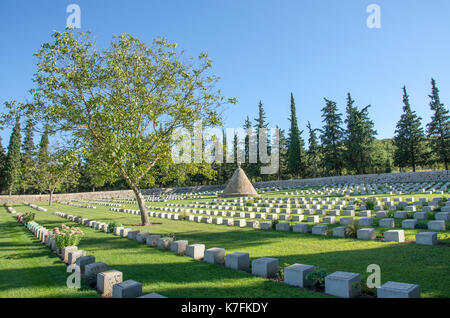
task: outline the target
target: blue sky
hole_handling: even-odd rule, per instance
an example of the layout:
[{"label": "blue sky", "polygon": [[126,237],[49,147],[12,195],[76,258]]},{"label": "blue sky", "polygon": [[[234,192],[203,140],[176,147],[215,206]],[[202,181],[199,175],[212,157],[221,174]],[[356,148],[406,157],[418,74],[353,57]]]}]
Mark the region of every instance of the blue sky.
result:
[{"label": "blue sky", "polygon": [[[219,85],[226,97],[237,97],[239,103],[228,108],[224,114],[226,127],[240,127],[247,115],[255,119],[259,100],[264,104],[270,126],[288,128],[290,93],[294,92],[299,123],[306,139],[306,122],[310,120],[313,127],[321,127],[321,111],[325,97],[337,101],[340,112],[344,112],[346,95],[350,91],[358,106],[372,105],[370,111],[380,138],[392,138],[402,107],[402,86],[407,85],[412,107],[423,119],[424,124],[428,122],[431,115],[429,108],[430,78],[436,79],[441,92],[441,99],[448,109],[450,100],[450,0],[421,1],[413,0],[350,0],[346,1],[324,0],[313,1],[287,0],[131,0],[125,1],[103,0],[46,0],[40,1],[0,0],[0,111],[5,101],[29,99],[27,92],[33,85],[31,80],[36,62],[33,56],[42,43],[49,41],[52,30],[64,30],[66,23],[66,6],[74,2],[81,7],[81,29],[93,31],[100,46],[107,45],[113,34],[127,32],[149,43],[157,36],[163,36],[178,44],[189,55],[195,56],[202,51],[208,52],[213,61],[214,73],[222,78]],[[377,3],[381,9],[381,29],[369,29],[366,24],[368,4]],[[5,148],[9,140],[10,128],[6,128],[0,133]]]}]

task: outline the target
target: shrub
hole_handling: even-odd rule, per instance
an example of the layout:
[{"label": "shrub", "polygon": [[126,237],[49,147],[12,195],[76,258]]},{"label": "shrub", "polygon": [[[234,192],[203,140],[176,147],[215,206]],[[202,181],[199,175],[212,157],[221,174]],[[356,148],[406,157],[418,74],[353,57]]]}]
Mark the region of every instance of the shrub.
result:
[{"label": "shrub", "polygon": [[122,225],[121,223],[114,221],[115,222],[110,222],[108,225],[108,231],[110,232],[114,232],[115,228],[117,227],[121,227]]},{"label": "shrub", "polygon": [[427,212],[427,219],[431,220],[435,220],[435,213],[431,212]]},{"label": "shrub", "polygon": [[344,230],[345,237],[352,238],[356,238],[357,236],[357,232],[360,228],[359,223],[355,220],[354,220],[346,226]]},{"label": "shrub", "polygon": [[188,218],[190,214],[190,213],[185,211],[181,213],[181,219],[184,220],[188,220]]},{"label": "shrub", "polygon": [[63,224],[59,227],[60,228],[56,227],[53,229],[53,233],[55,237],[57,247],[61,250],[63,248],[69,246],[77,246],[81,240],[81,239],[84,234],[82,230],[77,227],[69,227]]},{"label": "shrub", "polygon": [[317,268],[319,269],[317,269],[308,273],[305,278],[309,286],[315,287],[315,288],[319,289],[323,289],[325,286],[325,278],[327,274],[326,270]]},{"label": "shrub", "polygon": [[35,218],[35,213],[31,212],[27,212],[27,213],[21,215],[23,219],[24,222],[27,223],[33,221]]},{"label": "shrub", "polygon": [[275,276],[275,278],[279,281],[284,281],[284,269],[289,266],[290,266],[290,264],[284,263],[279,269]]},{"label": "shrub", "polygon": [[273,220],[272,225],[272,229],[275,230],[276,229],[276,225],[280,222],[277,220]]},{"label": "shrub", "polygon": [[428,229],[428,227],[427,223],[423,222],[419,222],[421,223],[417,223],[415,226],[415,229]]},{"label": "shrub", "polygon": [[366,201],[365,206],[366,204],[366,209],[369,210],[373,210],[376,204],[376,201],[371,199],[371,200]]}]

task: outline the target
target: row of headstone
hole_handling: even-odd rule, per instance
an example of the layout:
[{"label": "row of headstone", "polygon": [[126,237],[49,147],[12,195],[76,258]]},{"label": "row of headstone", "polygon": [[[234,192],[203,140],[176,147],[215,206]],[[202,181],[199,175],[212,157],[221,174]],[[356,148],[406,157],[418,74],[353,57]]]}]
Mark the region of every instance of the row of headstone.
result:
[{"label": "row of headstone", "polygon": [[25,202],[22,204],[24,204],[30,207],[39,211],[47,212],[47,209],[30,203]]}]

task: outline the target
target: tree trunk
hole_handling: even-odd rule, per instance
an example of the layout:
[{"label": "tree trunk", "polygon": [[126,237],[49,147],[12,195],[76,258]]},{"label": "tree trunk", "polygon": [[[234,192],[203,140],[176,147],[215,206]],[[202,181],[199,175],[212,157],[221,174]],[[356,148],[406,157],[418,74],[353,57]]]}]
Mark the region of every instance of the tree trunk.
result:
[{"label": "tree trunk", "polygon": [[144,198],[141,192],[137,187],[133,187],[133,192],[135,193],[136,199],[137,200],[141,215],[141,221],[143,226],[146,226],[150,224],[148,216],[147,208],[146,207]]},{"label": "tree trunk", "polygon": [[52,206],[52,200],[53,194],[53,190],[51,190],[49,194],[49,206]]}]

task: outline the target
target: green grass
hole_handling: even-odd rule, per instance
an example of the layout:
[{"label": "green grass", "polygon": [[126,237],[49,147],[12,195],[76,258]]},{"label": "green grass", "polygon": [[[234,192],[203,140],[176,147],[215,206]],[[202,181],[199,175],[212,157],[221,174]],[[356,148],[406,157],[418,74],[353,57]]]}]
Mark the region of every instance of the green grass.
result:
[{"label": "green grass", "polygon": [[2,207],[0,210],[0,298],[27,297],[97,297],[97,292],[83,288],[79,290],[65,287],[67,278],[70,273],[66,273],[66,266],[53,254],[36,239],[33,235]]},{"label": "green grass", "polygon": [[[382,283],[392,281],[419,284],[423,297],[450,297],[450,281],[445,278],[450,276],[450,250],[448,245],[428,246],[417,245],[413,243],[394,243],[337,238],[298,233],[267,231],[208,224],[152,218],[153,222],[163,223],[145,227],[137,226],[141,220],[139,216],[116,212],[110,212],[108,207],[99,206],[94,210],[55,204],[49,208],[49,212],[36,212],[36,221],[48,227],[71,222],[55,216],[50,213],[56,211],[106,222],[117,221],[128,227],[156,234],[175,234],[177,239],[185,239],[192,243],[205,243],[206,248],[219,247],[225,248],[227,253],[239,251],[249,253],[251,260],[265,256],[278,258],[281,265],[298,263],[315,265],[331,273],[335,271],[345,271],[365,274],[367,266],[372,263],[380,265]],[[123,271],[125,279],[133,279],[144,283],[144,292],[157,292],[170,297],[313,297],[322,295],[276,283],[224,268],[195,261],[183,256],[179,256],[108,234],[82,227],[86,232],[86,236],[79,247],[96,256],[98,261],[106,262],[113,268]],[[26,206],[16,207],[18,213],[32,210]]]},{"label": "green grass", "polygon": [[[249,274],[202,262],[196,261],[184,256],[179,256],[167,251],[163,251],[123,238],[118,237],[86,227],[81,227],[85,232],[85,236],[79,245],[79,249],[86,250],[88,255],[94,255],[97,261],[108,263],[110,269],[115,269],[123,272],[124,280],[132,279],[141,282],[143,286],[143,294],[156,292],[169,297],[222,297],[226,298],[233,297],[327,297],[321,294],[287,286],[283,284],[256,277]],[[76,225],[74,223],[53,215],[49,212],[42,212],[36,211],[36,222],[48,228],[54,227],[64,223],[68,225]],[[87,216],[94,217],[100,220],[102,215],[106,221],[109,213],[98,208],[99,211],[85,211]],[[59,205],[55,205],[51,210],[77,211],[82,209]],[[27,206],[15,206],[18,213],[30,210]],[[138,223],[136,219],[118,219],[123,223]]]}]

